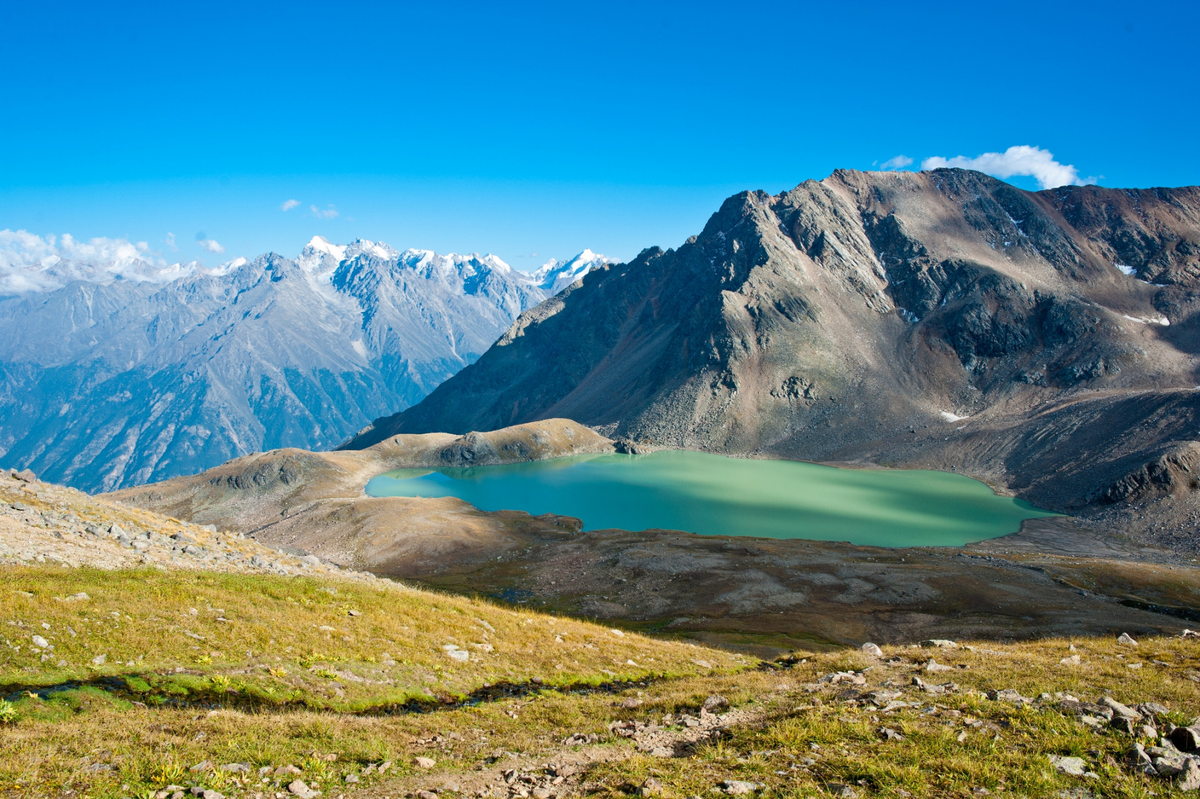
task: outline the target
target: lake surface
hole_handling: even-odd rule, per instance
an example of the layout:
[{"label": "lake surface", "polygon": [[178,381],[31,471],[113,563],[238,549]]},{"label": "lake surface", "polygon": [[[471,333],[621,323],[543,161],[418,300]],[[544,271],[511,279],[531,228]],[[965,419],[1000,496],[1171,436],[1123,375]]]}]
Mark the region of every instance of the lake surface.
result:
[{"label": "lake surface", "polygon": [[1024,519],[1056,515],[1017,499],[997,496],[987,485],[960,475],[925,470],[853,470],[792,461],[742,459],[688,451],[661,451],[646,455],[583,455],[512,465],[394,471],[374,478],[365,487],[370,496],[457,497],[484,511],[519,510],[536,515],[551,513],[581,518],[585,530],[616,528],[627,530],[667,529],[702,534],[845,541],[871,546],[955,546],[1016,532]]}]

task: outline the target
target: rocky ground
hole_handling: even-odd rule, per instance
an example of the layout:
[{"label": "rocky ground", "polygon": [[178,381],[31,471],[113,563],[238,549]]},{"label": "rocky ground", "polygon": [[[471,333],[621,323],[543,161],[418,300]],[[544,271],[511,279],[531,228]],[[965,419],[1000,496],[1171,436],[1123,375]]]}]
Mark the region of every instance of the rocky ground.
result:
[{"label": "rocky ground", "polygon": [[302,552],[287,553],[262,544],[238,532],[219,532],[215,527],[184,522],[94,498],[77,490],[41,482],[30,471],[0,473],[0,564],[59,564],[67,568],[85,565],[105,569],[117,569],[150,566],[283,575],[300,573],[368,577],[351,572]]}]

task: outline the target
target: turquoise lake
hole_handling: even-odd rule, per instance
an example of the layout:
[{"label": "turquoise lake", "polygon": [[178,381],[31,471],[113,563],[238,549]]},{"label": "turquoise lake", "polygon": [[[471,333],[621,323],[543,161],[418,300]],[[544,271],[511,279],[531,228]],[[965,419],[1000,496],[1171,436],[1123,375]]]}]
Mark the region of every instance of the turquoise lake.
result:
[{"label": "turquoise lake", "polygon": [[365,489],[370,496],[457,497],[484,511],[519,510],[536,515],[551,513],[581,518],[585,530],[616,528],[627,530],[666,529],[702,534],[841,541],[884,547],[955,546],[1017,532],[1025,519],[1056,515],[1017,499],[997,496],[986,484],[956,474],[921,470],[854,470],[791,461],[742,459],[688,451],[661,451],[646,455],[612,454],[568,457],[513,465],[393,471],[370,480]]}]

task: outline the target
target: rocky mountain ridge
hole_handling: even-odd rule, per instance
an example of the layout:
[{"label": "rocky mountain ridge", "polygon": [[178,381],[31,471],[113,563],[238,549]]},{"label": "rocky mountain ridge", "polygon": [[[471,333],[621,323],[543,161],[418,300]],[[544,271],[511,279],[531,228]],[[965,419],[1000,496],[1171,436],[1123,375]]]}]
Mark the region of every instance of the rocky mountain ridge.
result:
[{"label": "rocky mountain ridge", "polygon": [[[49,259],[38,274],[70,278],[61,287],[0,298],[0,458],[7,465],[31,468],[50,479],[88,490],[106,490],[199,471],[242,454],[283,446],[325,450],[344,440],[382,412],[414,403],[485,350],[518,315],[605,259],[589,251],[570,261],[549,264],[536,274],[520,273],[495,256],[440,254],[425,250],[397,251],[386,245],[362,240],[341,247],[316,236],[294,260],[272,253],[209,270],[191,270],[172,280],[129,278],[137,264],[87,271]],[[27,282],[36,282],[31,266],[22,273]]]},{"label": "rocky mountain ridge", "polygon": [[620,437],[660,445],[831,461],[859,460],[964,471],[1053,509],[1106,513],[1112,499],[1169,514],[1175,532],[1195,513],[1190,444],[1197,436],[1200,330],[1200,188],[1126,190],[1076,186],[1029,193],[977,172],[945,169],[919,173],[838,172],[779,195],[747,191],[728,199],[700,233],[675,250],[648,249],[628,264],[604,267],[556,297],[524,313],[488,352],[413,408],[378,421],[348,446],[363,447],[397,433],[483,431],[540,418],[566,417]]}]

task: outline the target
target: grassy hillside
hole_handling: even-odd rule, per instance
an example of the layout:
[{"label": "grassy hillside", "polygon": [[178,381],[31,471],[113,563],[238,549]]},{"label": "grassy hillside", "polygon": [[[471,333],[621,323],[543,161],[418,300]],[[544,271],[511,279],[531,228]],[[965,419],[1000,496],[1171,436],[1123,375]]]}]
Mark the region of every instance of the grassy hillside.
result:
[{"label": "grassy hillside", "polygon": [[[240,761],[302,760],[306,752],[333,744],[323,732],[271,740],[259,727],[274,728],[280,719],[318,730],[343,718],[376,718],[536,690],[662,677],[676,677],[739,667],[746,662],[741,656],[658,641],[568,619],[516,613],[469,600],[412,590],[390,582],[144,569],[115,571],[53,567],[10,567],[0,593],[0,618],[5,646],[0,651],[0,680],[17,722],[5,739],[0,786],[41,791],[82,780],[99,795],[118,795],[123,783],[144,792],[161,776],[163,716],[192,731],[167,746],[172,764],[191,766],[203,760]],[[243,731],[197,737],[211,711],[246,719]],[[386,740],[348,730],[334,749],[388,750]],[[119,742],[109,724],[135,734]],[[112,749],[96,748],[97,739],[112,742]]]},{"label": "grassy hillside", "polygon": [[[296,780],[326,796],[396,797],[428,789],[441,795],[548,796],[637,793],[684,797],[751,790],[764,796],[869,795],[889,796],[1052,795],[1082,789],[1098,796],[1168,796],[1170,781],[1140,773],[1126,759],[1135,739],[1147,744],[1172,724],[1186,725],[1200,709],[1200,642],[1168,637],[1127,645],[1097,638],[939,648],[885,647],[882,658],[854,651],[799,655],[768,665],[728,652],[644,637],[574,620],[509,610],[378,581],[154,570],[104,571],[44,566],[5,568],[0,607],[4,644],[0,673],[6,703],[0,757],[0,794],[7,796],[165,797],[194,786],[228,797],[303,796]],[[1129,733],[1080,718],[1065,694],[1093,703],[1108,695],[1128,705],[1154,701],[1164,706]],[[1092,777],[1059,773],[1050,757],[1079,757]]]}]

